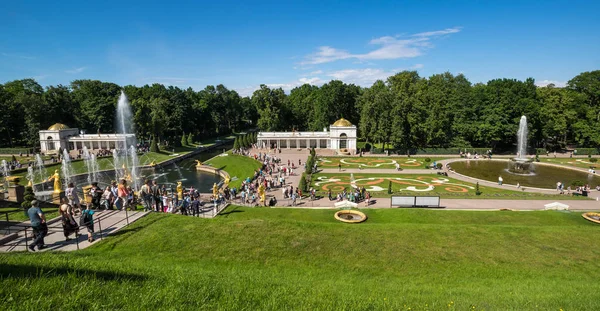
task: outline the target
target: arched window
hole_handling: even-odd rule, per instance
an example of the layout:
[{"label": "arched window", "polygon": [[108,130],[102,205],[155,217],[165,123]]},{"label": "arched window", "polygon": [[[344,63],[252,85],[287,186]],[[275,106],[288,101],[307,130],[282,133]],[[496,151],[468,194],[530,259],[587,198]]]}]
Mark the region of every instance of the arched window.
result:
[{"label": "arched window", "polygon": [[344,133],[343,132],[340,136],[339,145],[339,149],[343,149],[347,148],[347,135]]},{"label": "arched window", "polygon": [[48,136],[47,139],[47,150],[56,150],[55,145],[55,144],[52,137],[50,136]]}]

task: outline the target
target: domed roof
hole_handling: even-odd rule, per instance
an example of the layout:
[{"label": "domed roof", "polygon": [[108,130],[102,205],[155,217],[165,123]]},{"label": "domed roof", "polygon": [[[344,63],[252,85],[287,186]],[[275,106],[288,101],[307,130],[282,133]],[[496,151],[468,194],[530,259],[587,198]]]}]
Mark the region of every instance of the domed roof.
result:
[{"label": "domed roof", "polygon": [[56,123],[48,128],[48,130],[62,130],[69,129],[69,127],[67,125],[59,123]]},{"label": "domed roof", "polygon": [[335,122],[332,126],[341,127],[348,127],[353,126],[352,123],[347,120],[343,118],[341,118]]}]

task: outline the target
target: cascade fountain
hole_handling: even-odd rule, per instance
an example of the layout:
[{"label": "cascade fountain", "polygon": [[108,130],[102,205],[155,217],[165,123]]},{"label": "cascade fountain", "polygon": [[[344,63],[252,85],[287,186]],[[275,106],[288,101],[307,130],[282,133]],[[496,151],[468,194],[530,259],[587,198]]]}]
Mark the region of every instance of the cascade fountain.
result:
[{"label": "cascade fountain", "polygon": [[66,188],[71,179],[73,175],[73,169],[72,169],[70,156],[67,150],[63,148],[62,162],[61,171],[62,169],[62,173],[64,180],[64,184],[62,185]]},{"label": "cascade fountain", "polygon": [[136,146],[132,145],[129,148],[129,157],[131,162],[130,165],[130,172],[133,185],[133,189],[138,189],[138,169],[139,163],[137,155],[137,150]]},{"label": "cascade fountain", "polygon": [[519,126],[517,133],[517,156],[511,159],[508,163],[508,170],[510,173],[526,175],[533,175],[533,159],[527,158],[526,154],[527,152],[527,137],[528,133],[526,116],[523,115],[520,119]]}]

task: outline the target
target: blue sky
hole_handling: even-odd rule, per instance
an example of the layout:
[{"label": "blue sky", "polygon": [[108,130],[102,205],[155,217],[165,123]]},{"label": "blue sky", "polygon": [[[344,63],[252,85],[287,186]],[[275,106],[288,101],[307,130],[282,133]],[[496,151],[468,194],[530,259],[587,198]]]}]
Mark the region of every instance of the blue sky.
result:
[{"label": "blue sky", "polygon": [[367,86],[400,70],[415,69],[424,77],[441,72],[464,73],[471,82],[485,82],[494,78],[535,78],[540,86],[550,81],[560,86],[580,72],[600,69],[600,1],[256,1],[142,1],[22,1],[0,2],[0,82],[32,77],[43,85],[69,84],[74,79],[98,79],[123,85],[161,83],[199,90],[208,85],[222,84],[247,96],[261,84],[280,86],[287,90],[304,83],[321,84],[334,79]]}]

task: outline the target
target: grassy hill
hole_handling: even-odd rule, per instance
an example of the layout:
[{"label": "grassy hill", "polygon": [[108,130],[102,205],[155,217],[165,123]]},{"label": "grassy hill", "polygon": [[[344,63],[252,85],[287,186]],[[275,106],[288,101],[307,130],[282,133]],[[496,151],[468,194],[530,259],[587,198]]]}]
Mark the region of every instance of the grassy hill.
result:
[{"label": "grassy hill", "polygon": [[600,304],[593,293],[600,289],[599,249],[600,227],[586,221],[577,213],[551,212],[499,212],[389,209],[365,210],[369,218],[364,224],[350,225],[334,221],[332,210],[273,209],[232,207],[216,219],[195,219],[190,217],[152,214],[104,241],[82,251],[69,253],[0,254],[0,307],[4,310],[24,309],[97,310],[122,309],[143,309],[320,310],[560,310],[596,310]]}]

